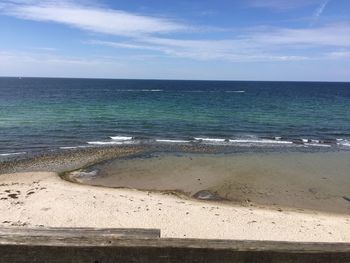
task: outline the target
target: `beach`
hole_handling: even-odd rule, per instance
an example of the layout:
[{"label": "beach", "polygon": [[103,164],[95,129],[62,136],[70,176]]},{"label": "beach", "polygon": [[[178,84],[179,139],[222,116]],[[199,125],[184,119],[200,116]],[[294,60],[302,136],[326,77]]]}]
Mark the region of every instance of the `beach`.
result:
[{"label": "beach", "polygon": [[34,172],[30,173],[1,174],[0,179],[0,225],[5,226],[38,227],[63,227],[146,228],[160,228],[162,237],[228,239],[261,240],[344,242],[350,242],[350,215],[339,215],[316,212],[295,212],[228,205],[215,202],[207,202],[180,198],[171,194],[125,189],[114,189],[76,184],[62,180],[56,173],[48,172]]},{"label": "beach", "polygon": [[335,242],[350,242],[350,179],[348,175],[350,168],[349,84],[333,82],[194,81],[31,78],[0,78],[0,222],[0,226],[45,227],[160,228],[162,237]]}]

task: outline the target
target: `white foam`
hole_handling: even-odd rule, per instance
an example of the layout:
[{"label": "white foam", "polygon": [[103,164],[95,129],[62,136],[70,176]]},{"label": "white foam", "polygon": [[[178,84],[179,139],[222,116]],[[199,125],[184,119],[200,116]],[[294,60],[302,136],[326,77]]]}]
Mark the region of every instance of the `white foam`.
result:
[{"label": "white foam", "polygon": [[77,146],[75,147],[58,147],[61,149],[76,149],[79,147]]},{"label": "white foam", "polygon": [[120,89],[116,91],[123,92],[160,92],[164,90],[161,89]]},{"label": "white foam", "polygon": [[303,144],[304,143],[306,143],[310,140],[306,139],[302,139]]},{"label": "white foam", "polygon": [[7,156],[20,155],[28,153],[26,152],[17,152],[13,153],[8,153],[0,154],[0,156]]},{"label": "white foam", "polygon": [[230,91],[224,91],[227,93],[243,93],[246,91],[242,90],[234,90]]},{"label": "white foam", "polygon": [[118,145],[123,144],[123,142],[115,141],[90,141],[92,142],[87,142],[88,144],[95,145]]},{"label": "white foam", "polygon": [[185,140],[179,140],[163,139],[156,139],[157,142],[173,143],[188,143],[191,141]]},{"label": "white foam", "polygon": [[164,90],[159,89],[143,89],[140,91],[147,92],[160,92]]},{"label": "white foam", "polygon": [[337,139],[337,143],[339,146],[343,146],[350,147],[350,141],[345,139]]},{"label": "white foam", "polygon": [[198,137],[193,139],[198,140],[206,142],[225,142],[225,139],[217,138],[202,138]]},{"label": "white foam", "polygon": [[248,143],[265,144],[292,144],[292,142],[288,141],[271,140],[265,139],[260,140],[242,139],[230,139],[229,142],[234,143]]},{"label": "white foam", "polygon": [[331,147],[331,145],[322,144],[316,143],[305,143],[306,146],[310,146],[325,147]]},{"label": "white foam", "polygon": [[113,140],[117,141],[121,141],[132,140],[133,137],[127,136],[111,136],[110,138]]}]

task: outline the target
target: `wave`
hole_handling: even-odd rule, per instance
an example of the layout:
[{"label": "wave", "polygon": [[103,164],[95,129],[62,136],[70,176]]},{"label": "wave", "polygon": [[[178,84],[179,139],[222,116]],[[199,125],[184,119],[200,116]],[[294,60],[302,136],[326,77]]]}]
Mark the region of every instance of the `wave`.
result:
[{"label": "wave", "polygon": [[245,90],[186,90],[181,92],[190,93],[219,93],[223,92],[228,93],[245,93]]},{"label": "wave", "polygon": [[87,144],[94,145],[122,145],[131,144],[135,144],[135,141],[91,141],[86,143],[89,143]]},{"label": "wave", "polygon": [[[194,137],[186,139],[178,139],[174,138],[169,139],[165,138],[147,137],[118,136],[110,136],[111,140],[99,141],[89,141],[85,147],[101,146],[106,145],[127,145],[125,144],[154,143],[177,144],[195,143],[211,145],[233,146],[251,146],[264,147],[264,145],[273,147],[278,145],[283,146],[308,147],[350,147],[350,140],[344,139],[321,139],[299,138],[285,138],[280,136],[260,138],[253,136],[245,136],[236,138],[210,137]],[[81,146],[74,147],[60,147],[60,149],[73,149],[83,147]]]},{"label": "wave", "polygon": [[140,91],[145,92],[160,92],[164,90],[160,89],[143,89]]},{"label": "wave", "polygon": [[207,138],[195,137],[194,139],[198,141],[211,142],[225,142],[226,139],[218,138]]},{"label": "wave", "polygon": [[160,92],[164,90],[161,89],[120,89],[116,91],[123,92]]},{"label": "wave", "polygon": [[192,141],[186,140],[180,140],[164,139],[156,139],[157,142],[172,143],[188,143]]},{"label": "wave", "polygon": [[130,136],[112,136],[110,137],[112,140],[119,141],[124,141],[131,140],[134,138]]},{"label": "wave", "polygon": [[246,139],[230,139],[229,142],[232,143],[250,143],[267,144],[291,144],[294,142],[288,141],[276,140],[262,139],[258,140]]},{"label": "wave", "polygon": [[245,93],[245,91],[243,90],[234,90],[230,91],[224,91],[227,93]]},{"label": "wave", "polygon": [[59,147],[59,148],[64,150],[67,149],[76,149],[80,147],[78,146],[68,146],[64,147]]},{"label": "wave", "polygon": [[[244,93],[247,91],[243,90],[184,90],[180,92],[187,93],[219,93],[223,92],[228,93]],[[119,89],[118,92],[162,92],[165,90],[161,89]],[[172,92],[171,90],[167,92]],[[176,90],[175,92],[177,92]]]},{"label": "wave", "polygon": [[325,147],[331,147],[331,145],[318,143],[306,143],[303,145],[310,146]]},{"label": "wave", "polygon": [[336,139],[337,143],[337,145],[341,146],[345,147],[343,146],[347,147],[350,147],[350,140],[342,139]]},{"label": "wave", "polygon": [[114,141],[90,141],[92,142],[87,142],[88,144],[93,145],[119,145],[124,144],[124,142]]},{"label": "wave", "polygon": [[220,143],[220,144],[225,143],[236,144],[234,143],[247,144],[291,144],[294,142],[288,141],[277,140],[267,139],[235,139],[215,138],[206,138],[197,137],[193,138],[197,141],[198,141],[206,143]]},{"label": "wave", "polygon": [[12,153],[6,153],[0,154],[0,156],[5,156],[3,157],[7,156],[22,155],[28,153],[26,152],[16,152]]}]

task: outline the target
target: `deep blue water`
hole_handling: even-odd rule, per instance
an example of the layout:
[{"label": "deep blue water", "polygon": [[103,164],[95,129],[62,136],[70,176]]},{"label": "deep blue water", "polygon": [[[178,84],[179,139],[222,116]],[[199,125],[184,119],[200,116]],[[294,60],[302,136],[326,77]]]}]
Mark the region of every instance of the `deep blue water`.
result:
[{"label": "deep blue water", "polygon": [[196,138],[207,138],[230,139],[236,142],[254,141],[269,138],[281,137],[282,142],[300,138],[316,140],[325,139],[338,139],[338,143],[348,144],[350,139],[350,83],[308,82],[258,82],[222,81],[123,80],[85,79],[0,78],[0,153],[38,151],[72,146],[87,145],[92,142],[118,143],[118,140],[111,140],[110,136],[127,136],[148,139],[177,139],[186,140]]}]

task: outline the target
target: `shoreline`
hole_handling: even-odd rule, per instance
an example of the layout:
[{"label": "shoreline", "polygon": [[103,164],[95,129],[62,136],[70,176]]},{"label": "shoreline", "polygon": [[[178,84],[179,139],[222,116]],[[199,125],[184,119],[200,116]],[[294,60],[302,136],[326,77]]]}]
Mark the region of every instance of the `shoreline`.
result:
[{"label": "shoreline", "polygon": [[[170,148],[158,147],[149,148],[145,146],[119,146],[117,147],[102,147],[38,155],[28,159],[20,159],[0,163],[0,226],[45,227],[152,228],[160,228],[164,237],[257,240],[324,242],[350,242],[350,214],[305,209],[301,210],[279,204],[271,206],[254,202],[204,201],[171,193],[175,191],[152,191],[121,188],[110,188],[70,182],[61,178],[62,173],[82,169],[88,169],[95,165],[107,164],[114,160],[127,163],[136,159],[152,161],[152,155],[167,154],[173,153],[177,159],[190,154],[209,158],[213,155],[218,158],[227,157],[231,154],[238,156],[256,156],[257,152],[253,150],[249,151],[223,152],[221,147],[174,147]],[[285,153],[274,150],[270,151],[262,151],[257,154],[263,156]],[[349,151],[339,152],[327,151],[322,154],[349,154]],[[308,151],[304,152],[296,151],[291,154],[315,154]]]},{"label": "shoreline", "polygon": [[114,158],[137,154],[145,155],[156,152],[165,153],[191,153],[210,154],[271,153],[311,153],[334,152],[350,152],[350,148],[328,147],[307,147],[302,144],[295,144],[285,147],[282,145],[269,146],[269,145],[260,146],[246,145],[204,144],[172,144],[162,143],[158,144],[144,143],[145,144],[105,145],[77,148],[55,149],[36,152],[31,152],[19,155],[15,154],[10,156],[2,156],[0,159],[0,175],[5,173],[24,172],[38,171],[63,172],[77,169],[97,163],[106,160]]},{"label": "shoreline", "polygon": [[94,185],[104,187],[135,189],[157,192],[166,192],[194,199],[205,199],[194,195],[205,191],[211,195],[210,200],[216,200],[231,205],[248,206],[297,211],[310,210],[341,214],[350,214],[349,187],[350,183],[346,173],[350,168],[346,160],[350,155],[349,151],[280,151],[273,150],[269,151],[243,151],[239,149],[224,152],[222,147],[218,146],[195,146],[151,147],[144,146],[122,146],[90,148],[49,153],[45,153],[25,159],[19,159],[6,162],[0,162],[0,176],[4,174],[24,172],[54,172],[60,174],[63,179],[84,185]]},{"label": "shoreline", "polygon": [[350,242],[350,215],[339,215],[316,212],[311,213],[290,211],[276,211],[264,208],[235,206],[180,198],[169,194],[127,189],[115,189],[75,184],[61,179],[57,173],[44,172],[5,174],[0,176],[0,224],[4,226],[57,227],[115,227],[138,228],[160,228],[163,237],[258,240],[297,241]]}]

